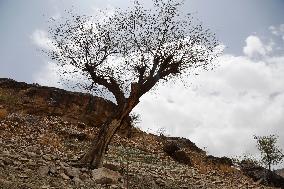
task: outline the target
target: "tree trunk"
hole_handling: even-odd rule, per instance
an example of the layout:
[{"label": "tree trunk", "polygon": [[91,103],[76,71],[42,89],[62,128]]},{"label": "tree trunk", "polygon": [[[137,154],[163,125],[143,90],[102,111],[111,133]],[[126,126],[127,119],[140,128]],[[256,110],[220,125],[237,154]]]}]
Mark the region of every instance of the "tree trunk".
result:
[{"label": "tree trunk", "polygon": [[93,169],[98,168],[103,166],[103,161],[105,154],[105,152],[113,136],[120,127],[123,121],[129,114],[136,105],[137,105],[139,101],[134,98],[131,98],[124,106],[111,120],[106,122],[100,129],[100,131],[97,136],[92,146],[89,150],[83,157],[80,161],[79,164],[83,165],[87,165],[89,167]]},{"label": "tree trunk", "polygon": [[89,150],[83,157],[80,161],[80,164],[82,164],[86,165],[91,168],[97,168],[102,167],[106,149],[113,136],[119,127],[121,126],[122,120],[114,119],[104,124],[100,130],[99,135],[98,133],[97,137],[92,146]]}]

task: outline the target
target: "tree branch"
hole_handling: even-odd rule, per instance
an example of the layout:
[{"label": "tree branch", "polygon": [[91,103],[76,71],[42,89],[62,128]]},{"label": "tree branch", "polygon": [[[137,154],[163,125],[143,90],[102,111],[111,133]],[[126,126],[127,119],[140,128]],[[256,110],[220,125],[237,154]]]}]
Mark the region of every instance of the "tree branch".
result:
[{"label": "tree branch", "polygon": [[101,85],[105,87],[114,95],[117,102],[118,107],[119,106],[123,105],[126,101],[126,99],[123,92],[120,88],[119,84],[111,77],[110,77],[107,79],[104,77],[97,75],[95,71],[95,67],[91,66],[92,65],[85,64],[85,71],[87,71],[90,75],[93,82],[99,85]]}]

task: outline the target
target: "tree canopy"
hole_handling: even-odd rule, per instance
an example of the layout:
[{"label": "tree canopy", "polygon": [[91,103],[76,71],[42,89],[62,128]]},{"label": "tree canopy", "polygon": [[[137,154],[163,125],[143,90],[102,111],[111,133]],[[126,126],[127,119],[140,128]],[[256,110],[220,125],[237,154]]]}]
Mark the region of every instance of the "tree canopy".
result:
[{"label": "tree canopy", "polygon": [[51,27],[50,30],[55,50],[48,52],[49,56],[61,66],[70,65],[76,68],[70,72],[79,71],[91,81],[93,90],[101,90],[106,89],[114,95],[118,105],[123,104],[130,93],[132,84],[136,84],[137,91],[136,95],[141,96],[152,88],[159,81],[167,81],[171,79],[179,77],[183,74],[190,73],[190,69],[199,67],[206,68],[216,56],[214,50],[218,43],[214,35],[210,31],[205,29],[189,14],[183,14],[178,11],[182,4],[177,1],[164,1],[154,0],[154,9],[146,9],[136,0],[132,9],[123,10],[117,9],[112,15],[103,17],[74,15],[56,27]]},{"label": "tree canopy", "polygon": [[80,16],[74,15],[55,27],[50,28],[54,49],[47,52],[49,56],[64,68],[66,66],[72,67],[63,73],[68,75],[77,72],[85,76],[90,83],[89,89],[96,91],[106,90],[112,93],[115,97],[117,106],[113,113],[106,122],[102,125],[93,145],[80,161],[83,163],[96,168],[102,166],[102,161],[110,141],[125,119],[133,109],[139,102],[140,97],[146,93],[159,83],[163,81],[168,81],[190,73],[191,69],[196,69],[198,68],[207,69],[217,55],[215,51],[218,43],[215,37],[210,31],[205,29],[192,18],[190,14],[182,14],[179,10],[182,4],[180,1],[171,1],[153,0],[153,9],[145,9],[138,1],[134,1],[134,6],[125,10],[118,9],[111,15],[102,17],[94,16]]},{"label": "tree canopy", "polygon": [[284,157],[284,155],[281,149],[276,145],[278,137],[275,135],[270,135],[268,136],[254,136],[254,140],[255,138],[257,142],[257,147],[258,149],[261,153],[261,163],[268,167],[270,171],[272,165],[276,165],[282,161]]}]

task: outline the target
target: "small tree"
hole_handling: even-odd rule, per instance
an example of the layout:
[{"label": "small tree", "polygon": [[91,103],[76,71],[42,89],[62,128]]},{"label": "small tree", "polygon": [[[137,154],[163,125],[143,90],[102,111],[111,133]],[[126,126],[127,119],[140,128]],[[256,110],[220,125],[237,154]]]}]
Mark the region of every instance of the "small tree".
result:
[{"label": "small tree", "polygon": [[278,137],[279,136],[274,135],[270,135],[268,136],[254,136],[254,140],[255,138],[257,142],[257,147],[258,149],[261,153],[261,163],[265,165],[271,172],[271,167],[272,165],[276,165],[282,161],[284,157],[282,150],[276,145]]},{"label": "small tree", "polygon": [[140,98],[158,84],[173,79],[179,79],[181,75],[188,74],[194,69],[198,68],[207,69],[217,55],[215,52],[215,48],[218,44],[213,34],[195,22],[189,14],[181,14],[178,10],[182,3],[175,1],[171,1],[153,0],[154,9],[146,9],[136,0],[133,7],[126,10],[116,10],[114,14],[103,18],[88,16],[74,16],[55,27],[50,28],[53,44],[55,48],[47,53],[54,60],[63,68],[67,65],[73,69],[68,69],[63,73],[68,75],[78,71],[88,79],[91,83],[89,89],[97,91],[107,90],[115,97],[116,105],[114,112],[104,124],[101,128],[92,146],[81,160],[81,163],[86,164],[94,168],[101,167],[106,149],[111,139],[121,125],[122,122],[139,102]]}]

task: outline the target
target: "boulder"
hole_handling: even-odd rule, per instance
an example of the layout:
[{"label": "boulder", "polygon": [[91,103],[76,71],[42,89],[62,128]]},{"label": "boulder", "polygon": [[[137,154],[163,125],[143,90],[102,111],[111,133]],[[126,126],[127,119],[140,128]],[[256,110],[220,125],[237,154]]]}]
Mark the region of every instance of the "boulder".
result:
[{"label": "boulder", "polygon": [[65,180],[69,180],[71,178],[69,177],[64,173],[60,173],[60,176]]},{"label": "boulder", "polygon": [[96,169],[95,168],[92,172],[92,176],[94,181],[99,184],[114,184],[118,183],[118,182],[121,178],[121,177],[120,173],[113,171],[104,167]]},{"label": "boulder", "polygon": [[76,177],[78,178],[80,174],[80,173],[79,169],[72,167],[65,167],[64,170],[65,170],[65,174],[71,178],[72,179]]},{"label": "boulder", "polygon": [[180,150],[179,150],[175,152],[172,157],[177,161],[180,163],[182,163],[188,165],[192,165],[192,163],[191,159],[188,154],[184,151]]},{"label": "boulder", "polygon": [[163,149],[164,151],[165,152],[175,160],[180,163],[186,164],[188,165],[192,165],[192,164],[191,160],[189,156],[185,151],[181,150],[179,146],[176,142],[170,141],[169,141],[164,145]]},{"label": "boulder", "polygon": [[180,150],[180,148],[177,143],[173,142],[169,141],[171,142],[166,142],[163,147],[164,152],[166,152],[169,156],[173,156],[173,155],[176,151]]}]

